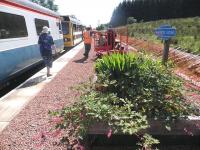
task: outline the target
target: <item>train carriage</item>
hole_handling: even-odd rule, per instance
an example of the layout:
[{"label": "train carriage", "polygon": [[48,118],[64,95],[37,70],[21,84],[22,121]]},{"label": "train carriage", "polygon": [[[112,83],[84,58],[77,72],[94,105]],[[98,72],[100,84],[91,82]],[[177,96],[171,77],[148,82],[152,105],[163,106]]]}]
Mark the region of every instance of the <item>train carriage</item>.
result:
[{"label": "train carriage", "polygon": [[63,40],[63,36],[61,30],[61,22],[59,14],[41,6],[37,4],[31,2],[27,0],[1,0],[0,3],[0,87],[3,82],[17,74],[22,72],[28,68],[37,64],[42,61],[40,54],[39,46],[37,42],[38,42],[38,37],[42,30],[42,26],[47,26],[50,28],[52,37],[53,37],[56,47],[56,49],[53,54],[57,53],[63,49],[64,45]]},{"label": "train carriage", "polygon": [[83,26],[80,21],[81,20],[79,20],[73,16],[71,16],[65,15],[67,16],[61,16],[62,22],[61,20],[62,26],[63,35],[64,40],[64,44],[65,48],[67,48],[72,47],[76,45],[82,41],[83,27]]}]

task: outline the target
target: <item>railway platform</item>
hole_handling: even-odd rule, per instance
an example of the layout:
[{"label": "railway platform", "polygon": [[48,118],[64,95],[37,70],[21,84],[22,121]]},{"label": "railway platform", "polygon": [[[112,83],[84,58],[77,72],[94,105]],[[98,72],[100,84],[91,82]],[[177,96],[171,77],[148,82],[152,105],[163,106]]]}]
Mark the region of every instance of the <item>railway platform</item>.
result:
[{"label": "railway platform", "polygon": [[[62,145],[54,145],[56,139],[50,138],[44,142],[42,146],[37,144],[37,138],[42,134],[47,134],[50,128],[49,123],[49,116],[48,112],[56,110],[69,105],[73,103],[77,100],[80,93],[72,88],[84,82],[89,80],[89,78],[93,78],[94,72],[94,64],[96,56],[93,46],[92,47],[89,58],[85,59],[83,56],[83,43],[81,43],[56,60],[53,64],[52,73],[53,75],[50,77],[46,77],[46,68],[43,69],[36,74],[20,85],[14,90],[5,96],[0,99],[0,150],[38,150],[42,149],[49,150],[67,149]],[[102,129],[100,127],[97,131],[95,127],[95,132]],[[156,126],[155,130],[156,132],[158,128]],[[195,120],[196,118],[190,119]],[[133,49],[132,47],[129,48]]]},{"label": "railway platform", "polygon": [[53,67],[51,71],[53,75],[50,77],[46,78],[46,68],[43,69],[36,74],[20,85],[15,89],[0,99],[0,150],[13,149],[35,149],[32,139],[36,134],[42,130],[46,130],[46,124],[48,124],[48,111],[58,109],[73,102],[79,94],[70,88],[81,83],[89,79],[89,77],[93,75],[93,64],[95,55],[92,49],[89,57],[86,61],[83,57],[83,42],[59,58],[53,62]]}]

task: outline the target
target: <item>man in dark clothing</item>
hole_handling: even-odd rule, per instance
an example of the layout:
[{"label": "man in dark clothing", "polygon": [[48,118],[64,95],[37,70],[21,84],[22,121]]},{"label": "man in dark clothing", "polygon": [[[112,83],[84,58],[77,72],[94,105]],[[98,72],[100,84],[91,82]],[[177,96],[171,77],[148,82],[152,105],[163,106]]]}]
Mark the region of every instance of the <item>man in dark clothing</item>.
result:
[{"label": "man in dark clothing", "polygon": [[50,71],[51,66],[52,68],[52,45],[54,45],[54,42],[52,36],[47,32],[49,31],[48,27],[44,26],[42,32],[39,37],[38,43],[40,46],[40,52],[45,64],[47,68],[47,77],[51,76]]}]

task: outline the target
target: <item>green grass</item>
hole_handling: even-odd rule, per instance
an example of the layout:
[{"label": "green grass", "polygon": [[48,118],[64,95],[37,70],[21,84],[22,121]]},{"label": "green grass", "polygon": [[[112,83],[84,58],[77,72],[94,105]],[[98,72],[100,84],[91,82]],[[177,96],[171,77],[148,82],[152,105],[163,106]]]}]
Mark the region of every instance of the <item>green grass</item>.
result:
[{"label": "green grass", "polygon": [[156,37],[154,33],[154,29],[159,27],[160,25],[167,24],[171,25],[177,29],[177,33],[176,37],[172,38],[172,45],[173,47],[177,46],[181,47],[184,51],[200,55],[200,17],[195,17],[193,18],[176,19],[162,20],[149,22],[141,23],[137,23],[129,25],[128,26],[129,32],[129,36],[133,37],[140,38],[155,42],[161,42],[161,40]]}]

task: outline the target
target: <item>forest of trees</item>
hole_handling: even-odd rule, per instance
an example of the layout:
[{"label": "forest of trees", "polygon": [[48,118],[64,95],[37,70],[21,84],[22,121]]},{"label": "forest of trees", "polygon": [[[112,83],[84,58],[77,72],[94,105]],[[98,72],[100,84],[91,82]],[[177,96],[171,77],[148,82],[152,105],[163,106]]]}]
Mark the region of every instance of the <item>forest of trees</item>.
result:
[{"label": "forest of trees", "polygon": [[52,11],[57,11],[58,10],[58,6],[54,4],[54,0],[29,0],[40,5],[49,9],[54,10]]},{"label": "forest of trees", "polygon": [[200,16],[200,0],[125,0],[117,6],[113,12],[110,22],[110,24],[114,27],[123,25],[127,24],[127,19],[130,17],[134,17],[138,22],[145,21],[143,22],[150,21],[163,19],[176,18],[184,18],[189,17]]}]

